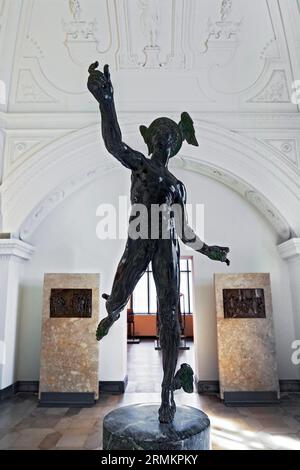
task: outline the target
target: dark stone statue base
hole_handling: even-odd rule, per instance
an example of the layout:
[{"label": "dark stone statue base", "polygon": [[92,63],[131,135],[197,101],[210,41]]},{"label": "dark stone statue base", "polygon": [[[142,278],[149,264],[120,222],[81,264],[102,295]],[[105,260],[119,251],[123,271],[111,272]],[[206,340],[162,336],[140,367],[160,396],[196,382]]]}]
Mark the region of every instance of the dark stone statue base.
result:
[{"label": "dark stone statue base", "polygon": [[208,416],[198,409],[186,406],[178,406],[173,423],[171,424],[161,424],[158,420],[158,411],[159,405],[151,404],[137,404],[116,409],[105,416],[103,423],[103,450],[210,450],[210,422]]}]

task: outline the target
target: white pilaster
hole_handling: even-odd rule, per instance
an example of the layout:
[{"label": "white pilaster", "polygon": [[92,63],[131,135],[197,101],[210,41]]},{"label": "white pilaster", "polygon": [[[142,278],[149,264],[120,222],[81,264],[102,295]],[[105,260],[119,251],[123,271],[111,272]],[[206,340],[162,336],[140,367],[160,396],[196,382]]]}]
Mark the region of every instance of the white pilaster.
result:
[{"label": "white pilaster", "polygon": [[296,340],[300,340],[300,238],[294,238],[278,246],[278,250],[282,258],[286,260],[288,264],[289,270],[290,281],[292,301],[294,317],[295,331]]},{"label": "white pilaster", "polygon": [[24,260],[29,260],[34,251],[32,246],[19,240],[13,239],[0,239],[0,390],[1,390],[13,384],[15,380],[15,364],[17,331],[18,303],[19,294],[19,282],[22,265]]}]

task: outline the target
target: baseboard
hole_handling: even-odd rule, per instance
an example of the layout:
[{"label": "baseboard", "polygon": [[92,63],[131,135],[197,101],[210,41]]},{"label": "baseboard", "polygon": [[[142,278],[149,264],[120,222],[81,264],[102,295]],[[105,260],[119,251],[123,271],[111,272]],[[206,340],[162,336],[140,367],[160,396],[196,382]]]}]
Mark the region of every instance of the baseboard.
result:
[{"label": "baseboard", "polygon": [[99,392],[102,393],[122,394],[125,393],[128,381],[128,376],[126,375],[123,381],[100,381],[99,384]]},{"label": "baseboard", "polygon": [[198,393],[201,394],[208,394],[206,395],[213,394],[219,394],[220,391],[219,382],[218,380],[199,380],[195,379],[196,384],[196,388]]},{"label": "baseboard", "polygon": [[4,400],[11,397],[12,396],[16,393],[15,388],[16,390],[15,384],[13,384],[1,390],[0,391],[0,401]]},{"label": "baseboard", "polygon": [[282,379],[284,380],[279,380],[280,392],[285,393],[283,392],[287,392],[291,393],[294,392],[299,393],[300,391],[300,380],[296,379]]},{"label": "baseboard", "polygon": [[[9,386],[4,389],[0,390],[0,401],[10,397],[17,393],[38,393],[39,387],[39,381],[17,381],[17,382]],[[99,389],[100,393],[124,394],[128,381],[128,377],[126,376],[123,381],[99,381]],[[219,380],[199,380],[196,378],[195,380],[197,392],[204,395],[215,394],[220,394]],[[283,379],[279,381],[281,393],[287,392],[290,393],[300,393],[300,380],[296,379]]]},{"label": "baseboard", "polygon": [[17,381],[15,384],[16,388],[16,392],[14,393],[38,393],[39,389],[39,381]]},{"label": "baseboard", "polygon": [[[0,390],[0,401],[11,397],[17,393],[39,393],[39,381],[18,381],[13,384],[9,386],[4,389]],[[126,376],[123,381],[99,381],[99,389],[100,393],[123,394],[125,391],[128,381],[128,377]]]},{"label": "baseboard", "polygon": [[[199,380],[195,379],[197,391],[200,394],[220,394],[220,386],[218,380]],[[279,379],[280,392],[283,393],[287,392],[288,393],[300,393],[300,379]]]},{"label": "baseboard", "polygon": [[265,405],[278,404],[279,400],[277,392],[273,391],[246,392],[242,391],[243,392],[238,391],[236,392],[224,392],[224,404],[228,406],[238,406]]},{"label": "baseboard", "polygon": [[93,406],[96,402],[95,397],[95,393],[86,392],[84,393],[78,393],[74,392],[72,393],[66,392],[62,393],[52,392],[42,392],[39,401],[39,407],[88,407]]}]

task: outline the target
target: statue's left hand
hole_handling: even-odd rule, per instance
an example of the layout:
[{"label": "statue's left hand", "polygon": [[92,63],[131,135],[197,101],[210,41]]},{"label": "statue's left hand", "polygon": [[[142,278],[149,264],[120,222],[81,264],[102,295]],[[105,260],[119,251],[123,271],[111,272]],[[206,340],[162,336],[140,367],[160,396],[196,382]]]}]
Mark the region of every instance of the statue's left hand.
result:
[{"label": "statue's left hand", "polygon": [[230,262],[227,258],[227,256],[230,250],[228,247],[212,246],[204,245],[200,252],[205,255],[209,258],[216,261],[225,262],[229,267],[230,263]]},{"label": "statue's left hand", "polygon": [[110,79],[109,66],[106,64],[104,67],[103,72],[97,69],[100,63],[96,62],[91,64],[88,70],[90,75],[89,76],[87,86],[89,90],[93,95],[99,103],[112,100],[113,96],[113,87]]}]

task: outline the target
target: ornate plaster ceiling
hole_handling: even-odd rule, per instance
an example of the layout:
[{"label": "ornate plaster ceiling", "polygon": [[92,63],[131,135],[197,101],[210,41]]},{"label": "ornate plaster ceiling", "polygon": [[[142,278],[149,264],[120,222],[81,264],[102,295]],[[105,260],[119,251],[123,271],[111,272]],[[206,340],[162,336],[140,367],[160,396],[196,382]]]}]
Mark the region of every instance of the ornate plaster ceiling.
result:
[{"label": "ornate plaster ceiling", "polygon": [[299,15],[299,2],[294,0],[168,0],[15,0],[0,0],[0,49],[10,55],[2,68],[4,78],[8,79],[8,110],[13,111],[88,111],[94,109],[94,104],[86,89],[87,66],[97,58],[101,64],[110,63],[118,99],[122,110],[139,109],[143,110],[174,109],[183,104],[191,109],[221,111],[297,111],[297,106],[291,102],[291,86],[300,68],[299,59],[296,52],[300,39],[299,29],[295,23],[295,15]]}]

